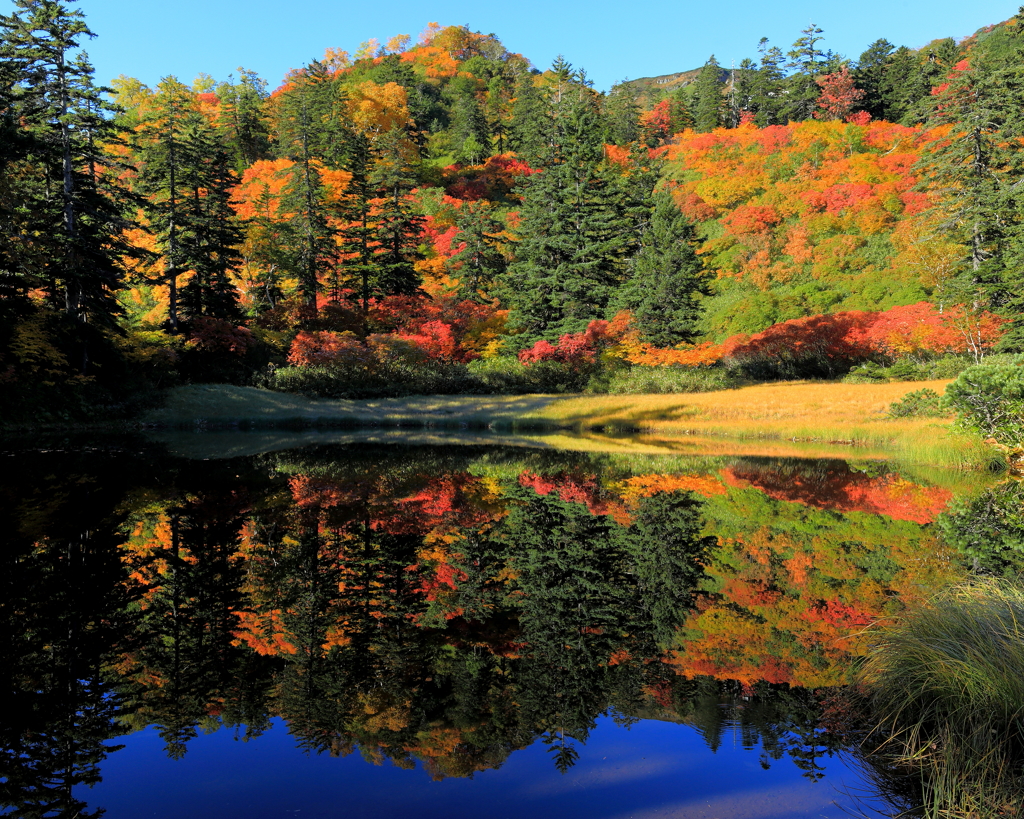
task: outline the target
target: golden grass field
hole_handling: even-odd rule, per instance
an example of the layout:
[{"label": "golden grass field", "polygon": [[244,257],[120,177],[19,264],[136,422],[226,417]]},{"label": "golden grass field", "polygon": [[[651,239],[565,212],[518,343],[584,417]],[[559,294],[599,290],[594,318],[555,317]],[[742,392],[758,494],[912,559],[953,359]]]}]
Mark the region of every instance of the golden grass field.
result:
[{"label": "golden grass field", "polygon": [[[941,393],[949,381],[849,385],[836,382],[789,382],[757,385],[717,392],[679,395],[481,396],[427,396],[353,401],[317,399],[230,385],[192,385],[172,390],[164,406],[143,418],[146,424],[161,426],[224,426],[238,423],[266,427],[294,424],[313,427],[352,426],[437,428],[488,427],[524,435],[537,430],[571,430],[575,448],[623,447],[622,432],[633,432],[632,446],[713,453],[816,456],[849,454],[854,447],[858,457],[885,457],[944,467],[969,468],[990,462],[993,453],[979,438],[954,431],[951,419],[885,419],[888,406],[908,393],[925,388]],[[615,439],[599,433],[620,433]]]}]

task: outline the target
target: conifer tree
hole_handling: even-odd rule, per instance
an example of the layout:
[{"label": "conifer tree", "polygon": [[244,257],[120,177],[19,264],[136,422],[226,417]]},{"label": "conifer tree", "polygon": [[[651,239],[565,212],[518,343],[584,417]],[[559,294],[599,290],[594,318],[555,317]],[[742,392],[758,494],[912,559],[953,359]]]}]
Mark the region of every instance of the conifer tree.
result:
[{"label": "conifer tree", "polygon": [[605,100],[604,111],[606,138],[607,142],[618,145],[626,145],[640,139],[641,131],[639,123],[640,108],[630,91],[622,85],[614,87]]},{"label": "conifer tree", "polygon": [[785,101],[784,111],[790,121],[802,121],[812,118],[820,92],[815,78],[826,72],[826,53],[817,46],[822,40],[823,30],[812,22],[801,34],[787,54],[789,60],[786,67],[794,72],[788,79],[785,85]]},{"label": "conifer tree", "polygon": [[327,216],[326,192],[320,171],[322,156],[341,156],[346,135],[337,126],[333,103],[333,85],[319,64],[315,63],[293,77],[289,88],[282,94],[279,103],[276,136],[280,154],[293,162],[282,198],[283,211],[290,214],[289,227],[295,242],[292,254],[300,297],[308,307],[315,307],[322,277],[332,263],[335,244]]},{"label": "conifer tree", "polygon": [[395,128],[378,137],[375,147],[375,161],[370,180],[376,191],[374,220],[375,224],[374,242],[376,249],[373,259],[374,269],[373,295],[411,295],[419,291],[420,278],[414,264],[419,257],[419,244],[423,221],[409,195],[416,182],[411,158],[408,154],[408,136],[403,128]]},{"label": "conifer tree", "polygon": [[[0,163],[23,162],[18,189],[0,192],[8,201],[5,218],[18,244],[28,251],[24,265],[0,258],[15,284],[3,289],[24,292],[26,285],[44,288],[51,304],[78,324],[93,323],[112,325],[119,310],[114,294],[122,285],[121,260],[129,250],[118,237],[130,223],[125,214],[129,195],[113,181],[110,159],[101,147],[118,136],[101,88],[93,85],[93,68],[80,48],[81,39],[93,36],[80,12],[54,0],[14,0],[14,13],[0,16],[0,65],[5,65],[0,83],[6,106],[2,115],[8,135],[13,127],[20,133],[0,150]],[[84,373],[88,365],[88,348],[82,341],[80,367]],[[12,219],[10,204],[15,204],[18,215]]]},{"label": "conifer tree", "polygon": [[579,73],[561,77],[552,101],[543,171],[525,179],[522,185],[523,204],[514,264],[510,267],[510,322],[526,331],[529,339],[556,337],[564,333],[582,331],[591,320],[602,317],[612,295],[623,276],[626,249],[630,240],[621,208],[621,189],[616,176],[603,161],[603,146],[595,96]]},{"label": "conifer tree", "polygon": [[150,109],[146,113],[133,139],[136,157],[140,163],[137,190],[145,196],[143,208],[149,223],[149,229],[155,235],[162,254],[162,273],[157,279],[168,289],[168,306],[167,327],[173,334],[179,330],[179,277],[187,271],[182,245],[182,233],[185,228],[183,201],[187,194],[181,180],[188,160],[182,142],[185,129],[199,117],[193,92],[173,77],[166,77],[159,84]]},{"label": "conifer tree", "polygon": [[760,65],[751,87],[751,105],[755,113],[755,123],[760,127],[785,123],[782,111],[784,100],[784,92],[785,74],[783,68],[785,57],[778,47],[770,46],[766,37],[759,41]]},{"label": "conifer tree", "polygon": [[239,80],[235,83],[232,78],[217,86],[216,93],[219,100],[219,115],[218,124],[233,155],[234,168],[239,174],[255,162],[270,157],[269,126],[265,106],[268,97],[267,84],[256,73],[239,67]]},{"label": "conifer tree", "polygon": [[703,67],[694,83],[692,115],[694,119],[694,129],[699,132],[709,132],[722,125],[724,104],[723,92],[725,84],[722,70],[713,54]]},{"label": "conifer tree", "polygon": [[532,76],[527,72],[520,77],[515,89],[515,99],[508,131],[508,144],[510,149],[527,162],[532,164],[538,162],[548,149],[547,136],[550,125],[547,121],[549,114],[547,106],[541,93],[534,84]]},{"label": "conifer tree", "polygon": [[663,189],[655,194],[650,227],[643,235],[640,251],[632,261],[630,277],[617,296],[614,308],[632,310],[634,325],[641,331],[642,339],[658,346],[670,346],[691,341],[698,335],[698,323],[701,313],[701,297],[710,294],[710,278],[695,250],[696,238],[692,224],[680,211],[668,190]]},{"label": "conifer tree", "polygon": [[206,316],[224,319],[240,319],[237,292],[228,274],[241,261],[237,248],[243,237],[230,203],[231,191],[238,180],[230,169],[231,157],[205,119],[198,118],[186,125],[181,137],[181,147],[184,158],[181,181],[183,195],[182,208],[181,252],[184,265],[192,271],[192,277],[181,290],[181,309],[187,317]]}]

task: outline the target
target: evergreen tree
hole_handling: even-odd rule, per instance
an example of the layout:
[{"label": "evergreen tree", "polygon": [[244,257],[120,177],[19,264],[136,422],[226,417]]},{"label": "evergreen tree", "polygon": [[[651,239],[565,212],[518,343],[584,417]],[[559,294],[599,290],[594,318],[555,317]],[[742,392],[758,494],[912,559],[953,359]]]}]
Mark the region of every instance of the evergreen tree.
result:
[{"label": "evergreen tree", "polygon": [[687,96],[685,88],[680,88],[671,93],[669,100],[669,107],[670,121],[669,130],[672,135],[694,127],[694,122],[691,110],[691,101]]},{"label": "evergreen tree", "polygon": [[134,138],[135,153],[140,163],[137,190],[145,196],[144,209],[151,230],[155,235],[162,254],[163,273],[156,279],[168,289],[168,308],[167,325],[170,332],[175,333],[179,330],[179,277],[187,271],[182,245],[182,232],[185,228],[183,201],[188,194],[182,183],[182,175],[188,159],[182,143],[184,131],[191,125],[195,126],[199,117],[193,92],[172,76],[162,80]]},{"label": "evergreen tree", "polygon": [[785,101],[784,112],[790,121],[802,121],[812,118],[820,95],[820,89],[816,82],[818,76],[828,72],[827,59],[829,55],[817,46],[823,40],[821,28],[812,23],[801,34],[787,54],[789,60],[785,67],[794,72],[785,83]]},{"label": "evergreen tree", "polygon": [[713,54],[702,68],[693,85],[693,103],[692,110],[695,130],[699,132],[709,132],[722,124],[725,101],[723,95],[725,84],[724,73],[714,56]]},{"label": "evergreen tree", "polygon": [[655,195],[650,228],[643,236],[640,250],[633,260],[631,276],[617,296],[615,308],[632,310],[634,324],[639,330],[644,340],[656,345],[666,347],[693,340],[698,334],[698,323],[701,313],[701,296],[710,295],[710,278],[695,250],[696,238],[692,224],[679,210],[669,191],[663,189]]},{"label": "evergreen tree", "polygon": [[773,46],[769,46],[767,38],[761,38],[758,47],[760,55],[760,66],[752,82],[751,95],[751,106],[755,113],[755,123],[760,127],[785,123],[783,112],[785,85],[785,74],[783,68],[785,58],[780,48]]},{"label": "evergreen tree", "polygon": [[451,121],[450,130],[456,161],[467,164],[478,164],[488,154],[491,142],[487,119],[477,99],[474,80],[457,78],[448,85],[446,93],[451,100]]},{"label": "evergreen tree", "polygon": [[748,58],[744,58],[737,69],[732,72],[732,84],[729,96],[729,127],[738,127],[744,114],[753,114],[755,110],[754,103],[754,95],[757,90],[758,82],[758,69],[756,64]]},{"label": "evergreen tree", "polygon": [[283,211],[290,214],[289,227],[295,242],[292,257],[300,296],[307,306],[314,307],[322,278],[332,264],[335,250],[334,237],[327,218],[326,192],[321,175],[321,158],[327,156],[339,160],[343,156],[347,138],[335,113],[335,88],[320,64],[314,63],[295,77],[279,100],[276,139],[280,154],[293,162],[282,198]]},{"label": "evergreen tree", "polygon": [[376,225],[374,239],[376,250],[373,260],[374,268],[374,295],[411,295],[419,291],[420,277],[414,265],[419,256],[419,246],[423,220],[409,194],[416,183],[412,162],[409,153],[408,136],[404,129],[395,128],[377,138],[375,149],[375,161],[370,179],[376,191],[374,219]]},{"label": "evergreen tree", "polygon": [[457,212],[458,237],[456,241],[464,244],[463,248],[451,258],[452,265],[458,265],[459,288],[458,293],[461,298],[480,301],[487,300],[490,289],[502,277],[506,267],[506,259],[499,249],[497,236],[505,227],[503,222],[497,218],[487,201],[465,203]]},{"label": "evergreen tree", "polygon": [[240,173],[255,162],[270,157],[269,125],[264,105],[268,99],[267,84],[256,73],[240,67],[238,83],[232,79],[217,86],[216,92],[219,102],[219,115],[218,124],[225,136],[225,141],[232,152],[235,170]]},{"label": "evergreen tree", "polygon": [[561,79],[553,98],[543,171],[523,180],[520,237],[510,271],[510,322],[526,331],[530,340],[582,331],[591,320],[601,317],[623,275],[626,249],[630,241],[621,210],[621,189],[616,176],[603,161],[604,150],[595,95],[578,74]]},{"label": "evergreen tree", "polygon": [[512,114],[508,130],[508,144],[510,149],[527,162],[532,164],[537,163],[548,150],[547,135],[550,128],[548,108],[541,93],[534,84],[532,74],[524,73],[519,79],[516,88]]},{"label": "evergreen tree", "polygon": [[231,191],[238,181],[230,169],[231,157],[205,119],[199,118],[187,124],[181,136],[181,150],[184,158],[181,183],[183,193],[181,247],[183,263],[193,274],[181,291],[182,312],[188,317],[205,316],[232,320],[240,318],[237,293],[228,273],[241,261],[237,249],[243,237],[230,203]]},{"label": "evergreen tree", "polygon": [[[52,0],[14,0],[15,13],[0,16],[0,93],[4,99],[3,126],[8,135],[14,127],[21,133],[0,149],[0,165],[20,160],[23,164],[17,184],[7,177],[2,184],[18,188],[1,192],[8,204],[0,213],[14,232],[15,250],[28,249],[25,268],[16,259],[0,259],[6,268],[4,278],[15,282],[4,290],[24,293],[27,285],[44,288],[52,306],[61,310],[79,327],[88,322],[112,325],[119,310],[114,294],[123,285],[121,260],[129,250],[118,238],[129,223],[125,216],[128,194],[114,183],[110,160],[102,145],[119,137],[102,94],[107,90],[93,85],[93,68],[79,46],[81,38],[93,36],[80,12]],[[88,346],[82,337],[80,367],[83,373],[88,366]]]},{"label": "evergreen tree", "polygon": [[887,111],[885,95],[886,78],[895,49],[891,43],[884,39],[874,41],[859,57],[857,67],[853,73],[856,86],[865,92],[861,106],[875,119],[886,119]]},{"label": "evergreen tree", "polygon": [[627,88],[620,85],[613,88],[611,92],[605,100],[604,110],[606,141],[618,145],[626,145],[635,141],[640,138],[641,133],[639,121],[640,113],[640,108],[632,94]]},{"label": "evergreen tree", "polygon": [[920,102],[913,94],[919,67],[916,54],[905,46],[900,46],[887,58],[883,75],[877,90],[880,97],[879,118],[892,122],[901,122],[908,113]]}]

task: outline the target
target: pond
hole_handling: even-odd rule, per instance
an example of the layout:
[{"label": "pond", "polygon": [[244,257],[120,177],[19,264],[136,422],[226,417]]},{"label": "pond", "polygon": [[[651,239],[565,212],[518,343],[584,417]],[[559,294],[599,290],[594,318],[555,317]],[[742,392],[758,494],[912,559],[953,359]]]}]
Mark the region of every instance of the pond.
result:
[{"label": "pond", "polygon": [[1,813],[29,817],[443,817],[835,817],[896,811],[875,794],[871,772],[855,752],[835,693],[866,646],[864,627],[962,576],[977,558],[955,537],[939,538],[940,525],[980,491],[961,476],[914,472],[880,463],[697,455],[605,454],[462,440],[449,446],[268,440],[238,432],[161,441],[141,437],[5,444],[0,450],[0,526],[4,527],[1,666],[8,695],[0,717]]}]

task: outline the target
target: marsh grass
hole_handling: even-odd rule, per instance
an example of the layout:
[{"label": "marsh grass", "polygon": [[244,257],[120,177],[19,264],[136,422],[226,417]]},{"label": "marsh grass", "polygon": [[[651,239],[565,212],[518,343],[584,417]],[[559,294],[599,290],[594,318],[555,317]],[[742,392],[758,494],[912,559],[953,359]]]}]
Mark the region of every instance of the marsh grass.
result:
[{"label": "marsh grass", "polygon": [[[765,442],[813,447],[817,454],[841,457],[852,447],[862,455],[958,469],[978,469],[993,461],[993,453],[978,436],[955,432],[950,419],[886,419],[888,406],[922,384],[846,384],[838,382],[793,382],[782,384],[766,384],[706,393],[646,395],[415,396],[355,401],[316,399],[252,388],[223,385],[193,385],[172,390],[164,406],[144,416],[144,423],[168,427],[341,428],[368,426],[501,430],[518,433],[557,430],[655,436],[663,446],[671,439],[688,449],[699,440],[721,442],[717,452],[731,448],[748,453]],[[938,391],[945,388],[945,381],[925,383]]]},{"label": "marsh grass", "polygon": [[906,611],[896,623],[879,628],[874,645],[858,674],[858,679],[873,725],[863,745],[880,770],[889,772],[893,781],[917,778],[924,817],[1020,816],[1024,803],[1021,787],[1024,770],[1024,586],[1019,582],[986,577],[954,586],[920,607]]}]

